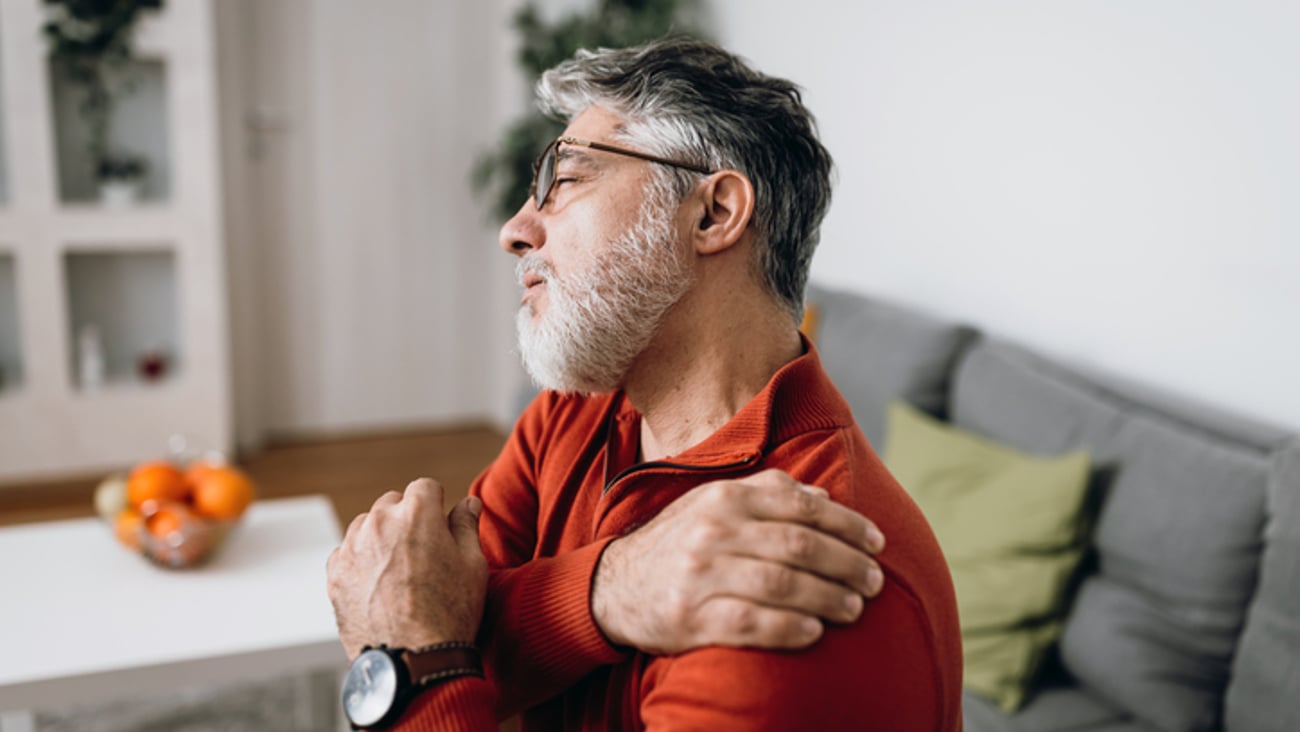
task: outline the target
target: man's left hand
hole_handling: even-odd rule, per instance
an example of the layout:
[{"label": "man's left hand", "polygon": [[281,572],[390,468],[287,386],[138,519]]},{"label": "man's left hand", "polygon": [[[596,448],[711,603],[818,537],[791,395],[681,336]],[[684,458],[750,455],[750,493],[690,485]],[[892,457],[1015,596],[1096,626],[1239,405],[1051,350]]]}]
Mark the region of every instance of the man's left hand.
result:
[{"label": "man's left hand", "polygon": [[327,563],[328,588],[342,643],[350,661],[367,645],[385,644],[391,647],[416,648],[449,641],[473,642],[481,619],[488,573],[479,542],[477,524],[482,504],[474,497],[463,499],[445,518],[443,512],[443,489],[439,483],[422,477],[408,485],[403,495],[390,491],[376,501],[369,512],[358,515],[349,526],[341,545],[332,552]]}]

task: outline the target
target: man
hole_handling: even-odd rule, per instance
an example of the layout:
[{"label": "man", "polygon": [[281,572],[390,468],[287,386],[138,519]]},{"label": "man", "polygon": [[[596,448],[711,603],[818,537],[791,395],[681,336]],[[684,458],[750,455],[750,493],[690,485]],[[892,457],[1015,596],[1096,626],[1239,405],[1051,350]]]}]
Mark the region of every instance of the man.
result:
[{"label": "man", "polygon": [[[504,451],[444,522],[440,486],[424,479],[379,499],[370,513],[357,517],[330,563],[330,585],[345,649],[354,659],[365,645],[429,649],[416,654],[370,650],[354,664],[343,698],[349,710],[367,705],[379,668],[415,668],[408,697],[373,707],[406,729],[492,729],[495,719],[523,710],[525,729],[797,729],[960,730],[961,649],[951,581],[936,542],[920,513],[880,463],[797,328],[810,259],[829,198],[830,160],[792,83],[762,75],[712,44],[668,39],[632,49],[583,52],[544,75],[538,89],[544,109],[570,120],[567,130],[541,154],[532,198],[501,231],[501,245],[516,257],[524,296],[517,323],[523,360],[533,377],[546,388],[519,420]],[[487,671],[481,679],[470,644],[477,636]]]}]

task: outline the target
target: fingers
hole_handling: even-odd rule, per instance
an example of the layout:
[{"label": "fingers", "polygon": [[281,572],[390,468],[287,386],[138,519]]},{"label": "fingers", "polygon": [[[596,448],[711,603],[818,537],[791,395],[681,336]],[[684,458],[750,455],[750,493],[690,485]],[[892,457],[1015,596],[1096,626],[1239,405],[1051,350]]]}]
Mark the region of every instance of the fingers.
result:
[{"label": "fingers", "polygon": [[716,594],[730,596],[780,610],[790,610],[802,615],[820,617],[836,623],[850,623],[857,619],[863,609],[864,601],[861,594],[842,585],[779,563],[747,558],[736,558],[727,563],[726,572],[719,575],[720,586]]},{"label": "fingers", "polygon": [[368,512],[362,512],[353,518],[344,534],[345,538],[355,534],[368,516]]},{"label": "fingers", "polygon": [[463,557],[481,562],[483,557],[478,534],[478,521],[482,506],[480,499],[473,497],[467,497],[456,504],[448,518],[448,525],[455,541]]},{"label": "fingers", "polygon": [[885,540],[883,534],[870,520],[853,510],[828,499],[824,490],[799,483],[781,471],[768,470],[735,482],[743,492],[752,515],[756,518],[767,520],[799,523],[834,536],[846,543],[871,553],[878,553],[884,550]]},{"label": "fingers", "polygon": [[824,632],[823,624],[813,617],[785,609],[766,607],[730,597],[721,597],[704,604],[696,617],[695,630],[700,643],[738,647],[756,647],[778,649],[798,649],[813,645]]},{"label": "fingers", "polygon": [[803,525],[771,521],[759,521],[742,526],[735,537],[734,553],[786,566],[795,571],[815,574],[825,579],[856,591],[868,597],[873,597],[879,593],[883,585],[883,573],[877,561],[858,548]]},{"label": "fingers", "polygon": [[436,509],[438,515],[442,515],[444,498],[444,490],[441,484],[434,480],[421,477],[409,483],[401,497],[402,501],[411,505],[414,510]]},{"label": "fingers", "polygon": [[428,478],[418,478],[407,485],[404,492],[388,491],[375,500],[369,511],[360,513],[352,519],[344,533],[343,542],[348,542],[357,538],[367,521],[382,523],[396,513],[408,513],[411,519],[420,520],[425,513],[436,511],[436,515],[441,516],[444,497],[444,490],[440,483]]}]

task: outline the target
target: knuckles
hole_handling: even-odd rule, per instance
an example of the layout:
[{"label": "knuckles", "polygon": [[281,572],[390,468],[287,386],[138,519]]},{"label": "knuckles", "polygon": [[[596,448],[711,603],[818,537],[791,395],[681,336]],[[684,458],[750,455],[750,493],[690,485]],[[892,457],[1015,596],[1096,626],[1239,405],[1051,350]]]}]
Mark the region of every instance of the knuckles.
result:
[{"label": "knuckles", "polygon": [[716,551],[717,545],[724,539],[727,532],[725,525],[719,520],[708,517],[702,517],[688,530],[685,540],[685,546],[688,551],[705,552],[711,552]]},{"label": "knuckles", "polygon": [[691,604],[681,592],[670,592],[663,600],[660,606],[665,619],[670,627],[679,627],[690,624],[695,618],[691,610]]},{"label": "knuckles", "polygon": [[782,565],[772,565],[763,569],[759,574],[759,579],[764,593],[771,598],[785,598],[791,596],[794,592],[796,581],[795,571]]},{"label": "knuckles", "polygon": [[443,489],[440,483],[432,479],[423,477],[410,482],[406,488],[404,495],[405,500],[417,509],[425,507],[430,502],[441,503]]},{"label": "knuckles", "polygon": [[708,497],[714,506],[723,508],[743,498],[747,490],[744,485],[736,481],[725,480],[713,483],[709,485]]},{"label": "knuckles", "polygon": [[795,517],[799,520],[809,521],[817,517],[820,509],[821,503],[817,496],[804,490],[797,490],[790,494],[791,496],[791,510]]},{"label": "knuckles", "polygon": [[796,527],[789,527],[784,530],[785,550],[788,559],[800,564],[805,564],[815,556],[817,550],[816,541],[811,533]]},{"label": "knuckles", "polygon": [[731,602],[723,606],[720,613],[720,621],[734,633],[744,636],[752,636],[758,629],[757,609],[748,603],[738,602]]},{"label": "knuckles", "polygon": [[790,488],[796,486],[796,481],[786,472],[777,468],[769,468],[753,475],[750,479],[757,484],[779,488]]}]

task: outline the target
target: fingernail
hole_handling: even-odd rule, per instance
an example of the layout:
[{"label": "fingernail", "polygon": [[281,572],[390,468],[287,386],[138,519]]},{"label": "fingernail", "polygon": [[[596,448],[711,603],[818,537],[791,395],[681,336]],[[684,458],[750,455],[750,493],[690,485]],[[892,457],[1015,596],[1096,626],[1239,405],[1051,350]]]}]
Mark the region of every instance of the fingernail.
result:
[{"label": "fingernail", "polygon": [[873,525],[868,527],[867,534],[869,549],[874,552],[879,552],[883,550],[885,542],[885,538],[882,532]]},{"label": "fingernail", "polygon": [[480,516],[482,509],[482,503],[479,498],[472,496],[466,500],[466,508],[476,519]]},{"label": "fingernail", "polygon": [[820,621],[814,618],[804,618],[801,622],[801,629],[806,637],[817,638],[822,632],[822,626]]},{"label": "fingernail", "polygon": [[873,596],[881,591],[883,585],[884,577],[882,571],[876,567],[871,567],[867,573],[867,583],[869,590],[869,594]]},{"label": "fingernail", "polygon": [[845,596],[844,601],[844,605],[849,614],[850,619],[856,619],[863,608],[863,601],[861,595],[854,593]]}]

